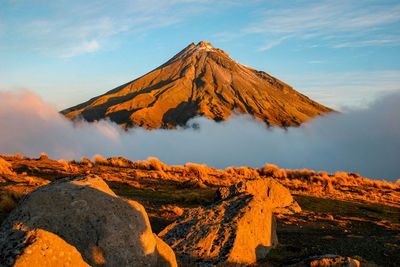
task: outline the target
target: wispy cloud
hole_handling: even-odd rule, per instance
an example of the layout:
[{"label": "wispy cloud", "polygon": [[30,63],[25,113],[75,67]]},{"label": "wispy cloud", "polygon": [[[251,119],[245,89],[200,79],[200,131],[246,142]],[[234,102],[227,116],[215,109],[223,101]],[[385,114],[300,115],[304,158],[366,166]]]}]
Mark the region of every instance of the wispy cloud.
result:
[{"label": "wispy cloud", "polygon": [[52,56],[63,57],[71,57],[83,54],[95,52],[102,49],[107,49],[108,44],[117,42],[115,37],[121,34],[131,34],[148,31],[152,29],[165,27],[179,22],[189,15],[207,8],[212,0],[197,1],[183,0],[166,1],[144,0],[127,1],[129,0],[107,1],[102,0],[78,1],[55,2],[46,0],[36,3],[37,12],[32,12],[30,16],[16,15],[11,17],[12,13],[20,13],[29,6],[29,1],[7,1],[10,9],[6,23],[14,26],[3,34],[11,36],[14,41],[13,46],[36,51]]},{"label": "wispy cloud", "polygon": [[279,42],[282,37],[290,34],[291,38],[299,40],[318,38],[322,40],[328,38],[334,41],[340,40],[341,44],[335,45],[335,48],[341,47],[358,46],[367,46],[395,44],[396,39],[380,39],[375,36],[375,40],[359,41],[356,39],[367,36],[373,32],[380,35],[383,28],[398,35],[398,28],[394,27],[389,29],[388,26],[396,24],[400,28],[400,4],[381,3],[383,1],[368,1],[368,3],[361,1],[329,1],[315,2],[305,1],[302,5],[298,5],[296,1],[291,3],[292,8],[288,8],[287,5],[283,6],[269,7],[268,10],[258,14],[258,20],[242,30],[248,34],[260,34],[265,36],[269,43]]},{"label": "wispy cloud", "polygon": [[76,46],[71,48],[69,53],[67,54],[61,55],[62,58],[67,58],[79,55],[81,54],[90,53],[97,51],[100,49],[100,45],[99,44],[96,40],[91,40],[93,41],[84,41]]},{"label": "wispy cloud", "polygon": [[314,60],[312,61],[308,61],[309,64],[320,64],[326,62],[322,60]]},{"label": "wispy cloud", "polygon": [[386,45],[399,46],[400,44],[400,38],[394,38],[392,39],[387,39],[371,40],[359,41],[342,43],[334,45],[333,48],[355,47],[377,46]]},{"label": "wispy cloud", "polygon": [[262,47],[261,47],[257,50],[262,51],[268,50],[274,47],[275,46],[279,45],[281,43],[285,40],[289,38],[289,36],[285,36],[274,40],[267,41],[266,45]]},{"label": "wispy cloud", "polygon": [[281,9],[273,9],[264,13],[261,21],[247,28],[246,31],[252,33],[312,33],[325,35],[327,31],[352,31],[356,29],[364,29],[400,21],[400,5],[390,6],[371,6],[363,8],[354,4],[354,1],[324,1],[317,4],[314,3],[307,6]]}]

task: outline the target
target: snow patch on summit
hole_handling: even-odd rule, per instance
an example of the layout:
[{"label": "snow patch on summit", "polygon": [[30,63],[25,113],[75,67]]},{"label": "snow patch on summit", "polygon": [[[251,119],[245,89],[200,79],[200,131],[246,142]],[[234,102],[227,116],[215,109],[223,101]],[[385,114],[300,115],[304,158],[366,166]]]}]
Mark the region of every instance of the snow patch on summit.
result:
[{"label": "snow patch on summit", "polygon": [[204,41],[200,41],[196,46],[197,49],[206,50],[213,50],[214,48],[211,43],[206,42]]}]

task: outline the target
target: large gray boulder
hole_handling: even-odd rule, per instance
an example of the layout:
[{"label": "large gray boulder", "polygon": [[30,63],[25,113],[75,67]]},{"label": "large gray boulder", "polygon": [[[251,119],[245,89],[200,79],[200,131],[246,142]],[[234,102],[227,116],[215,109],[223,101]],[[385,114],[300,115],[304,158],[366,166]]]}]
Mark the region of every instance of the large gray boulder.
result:
[{"label": "large gray boulder", "polygon": [[244,194],[250,194],[260,198],[267,199],[271,200],[272,210],[274,213],[291,214],[302,211],[297,202],[294,200],[289,190],[281,184],[275,180],[271,178],[260,178],[262,179],[249,180],[240,182],[229,187],[221,187],[217,190],[215,198],[217,201],[229,198],[233,196]]},{"label": "large gray boulder", "polygon": [[210,206],[202,208],[191,209],[162,231],[159,235],[163,240],[173,248],[179,261],[183,263],[196,263],[200,266],[213,265],[223,263],[253,264],[259,259],[264,258],[272,247],[277,244],[276,225],[274,218],[272,214],[271,203],[269,200],[256,197],[252,195],[238,195],[230,198],[222,200]]},{"label": "large gray boulder", "polygon": [[84,177],[74,177],[55,181],[32,192],[25,197],[11,213],[1,226],[0,243],[8,241],[4,233],[12,229],[21,229],[25,231],[41,229],[56,235],[78,250],[87,263],[94,266],[177,266],[174,253],[169,246],[152,233],[148,217],[143,207],[139,203],[122,199],[116,196],[102,179],[96,176],[86,176]]}]

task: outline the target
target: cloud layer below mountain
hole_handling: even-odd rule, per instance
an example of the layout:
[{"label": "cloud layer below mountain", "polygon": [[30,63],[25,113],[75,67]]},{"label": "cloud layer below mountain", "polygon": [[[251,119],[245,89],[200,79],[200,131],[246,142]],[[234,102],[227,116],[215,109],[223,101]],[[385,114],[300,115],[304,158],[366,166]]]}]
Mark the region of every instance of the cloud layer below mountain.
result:
[{"label": "cloud layer below mountain", "polygon": [[135,160],[143,160],[150,156],[156,157],[168,164],[183,164],[190,162],[203,163],[216,168],[225,168],[229,166],[241,166],[260,167],[267,162],[275,164],[282,168],[324,170],[330,172],[342,171],[357,172],[366,177],[396,181],[400,176],[399,166],[400,136],[400,91],[383,97],[365,109],[351,111],[320,117],[298,128],[291,128],[285,131],[279,128],[268,129],[261,123],[245,116],[237,116],[221,123],[216,123],[204,118],[196,118],[190,121],[190,125],[199,125],[200,129],[157,130],[149,131],[142,129],[134,129],[124,133],[117,125],[107,121],[92,123],[81,122],[75,125],[60,115],[53,106],[43,102],[39,97],[28,91],[18,93],[0,92],[0,154],[21,154],[34,157],[45,151],[52,158],[76,159],[93,156],[98,153],[104,157],[122,156]]}]

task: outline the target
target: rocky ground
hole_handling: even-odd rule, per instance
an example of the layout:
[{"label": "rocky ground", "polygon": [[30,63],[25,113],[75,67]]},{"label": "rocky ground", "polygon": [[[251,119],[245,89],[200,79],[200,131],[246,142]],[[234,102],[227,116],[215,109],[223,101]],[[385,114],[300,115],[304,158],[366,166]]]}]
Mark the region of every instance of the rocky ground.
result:
[{"label": "rocky ground", "polygon": [[278,265],[286,265],[297,261],[297,259],[312,255],[333,254],[348,256],[370,264],[374,263],[383,266],[398,266],[400,262],[400,226],[399,222],[400,216],[400,210],[396,208],[387,209],[387,206],[379,205],[372,205],[368,203],[356,203],[344,201],[324,199],[306,196],[298,195],[294,197],[303,209],[300,213],[292,215],[277,215],[278,224],[277,231],[279,241],[281,245],[274,250],[267,258],[266,262],[272,262]]},{"label": "rocky ground", "polygon": [[[373,189],[367,189],[374,194],[374,199],[362,198],[362,188],[355,188],[352,196],[348,189],[353,185],[348,181],[343,185],[332,183],[330,188],[319,179],[297,180],[303,183],[294,187],[292,178],[286,174],[285,178],[278,179],[291,190],[302,211],[292,215],[276,214],[278,239],[280,244],[263,259],[258,262],[258,266],[285,266],[314,255],[333,254],[355,258],[365,265],[396,266],[400,265],[400,204],[397,200],[400,195],[400,188],[393,184],[370,183]],[[176,166],[167,166],[155,160],[147,162],[133,163],[124,159],[112,160],[97,159],[97,163],[84,159],[80,162],[53,161],[44,155],[39,159],[25,158],[18,156],[4,156],[0,170],[0,204],[1,220],[5,219],[16,204],[24,195],[35,189],[58,179],[74,175],[96,174],[105,180],[107,184],[119,197],[138,201],[144,206],[149,216],[153,232],[158,233],[175,220],[187,209],[208,205],[214,202],[214,197],[218,187],[231,185],[243,180],[247,180],[255,176],[262,177],[272,174],[266,170],[241,169],[221,171],[198,165]],[[331,192],[340,192],[343,187],[343,193],[336,196]],[[324,194],[324,188],[331,193]],[[363,181],[366,187],[367,181]]]}]

